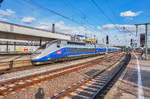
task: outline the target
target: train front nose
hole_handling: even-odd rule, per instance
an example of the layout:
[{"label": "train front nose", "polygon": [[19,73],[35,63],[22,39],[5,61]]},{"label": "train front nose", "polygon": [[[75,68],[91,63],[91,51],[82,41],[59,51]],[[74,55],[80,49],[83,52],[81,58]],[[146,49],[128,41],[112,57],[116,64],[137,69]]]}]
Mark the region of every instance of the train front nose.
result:
[{"label": "train front nose", "polygon": [[42,52],[42,50],[38,50],[34,52],[31,56],[31,60],[39,59]]}]

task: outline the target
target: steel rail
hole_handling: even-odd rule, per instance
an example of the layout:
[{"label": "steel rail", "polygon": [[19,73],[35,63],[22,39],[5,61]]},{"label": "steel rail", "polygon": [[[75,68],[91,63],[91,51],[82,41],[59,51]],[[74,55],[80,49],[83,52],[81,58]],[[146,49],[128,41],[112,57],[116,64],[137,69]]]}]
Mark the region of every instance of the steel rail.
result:
[{"label": "steel rail", "polygon": [[[36,67],[37,66],[33,66],[31,63],[31,60],[27,59],[29,60],[15,60],[3,62],[0,62],[0,68],[3,68],[1,69],[0,70],[0,74],[3,74],[15,71],[19,71],[29,69],[35,68],[34,67],[36,68]],[[38,68],[39,67],[45,66],[47,64],[44,64],[37,67]],[[81,58],[73,59],[70,60],[75,60],[82,59],[82,56]],[[118,53],[120,52],[118,52],[114,52],[112,53],[109,54]],[[102,54],[98,54],[100,55],[104,55],[104,53],[100,53]],[[21,63],[21,64],[19,67],[18,65]],[[89,57],[93,57],[95,56],[91,56]],[[83,58],[88,58],[86,57],[85,57]],[[32,68],[30,68],[31,66]]]},{"label": "steel rail", "polygon": [[[72,92],[76,89],[90,81],[99,75],[103,73],[109,69],[113,66],[118,63],[118,60],[115,61],[117,62],[115,62],[108,67],[104,69],[101,71],[100,71],[89,77],[84,80],[83,80],[70,88],[66,89],[65,91],[61,92],[55,96],[52,97],[52,99],[58,99],[67,95],[71,92]],[[119,58],[119,60],[120,60],[120,59]]]},{"label": "steel rail", "polygon": [[[33,75],[26,77],[22,78],[9,81],[1,83],[0,82],[0,87],[2,87],[10,85],[16,84],[15,86],[7,89],[1,90],[0,91],[0,95],[4,95],[12,92],[16,90],[20,90],[19,89],[34,85],[35,84],[40,83],[47,80],[53,79],[57,77],[63,76],[63,75],[67,74],[80,70],[84,69],[91,66],[91,65],[99,63],[101,61],[103,61],[102,58],[98,58],[100,59],[96,59],[88,62],[82,63],[76,65],[72,65],[68,67],[63,68],[51,71],[39,74]],[[51,73],[55,73],[56,71],[60,73],[57,73],[53,75],[47,76],[49,77],[39,78],[42,76],[49,75]],[[24,82],[24,84],[17,84],[20,82]],[[71,69],[70,70],[63,71],[65,70],[65,69]],[[27,82],[27,80],[29,80],[32,82]],[[112,54],[111,58],[113,56]],[[74,68],[72,69],[69,68]],[[61,71],[63,72],[60,72]]]},{"label": "steel rail", "polygon": [[125,60],[122,60],[124,61],[120,64],[118,65],[120,65],[118,69],[115,73],[113,73],[112,77],[106,81],[102,87],[92,96],[91,95],[90,99],[96,99],[101,96],[99,95],[102,94],[104,91],[109,85],[116,77],[117,75],[118,77],[118,74],[122,71],[123,67],[124,69],[130,59],[130,54],[127,54]]}]

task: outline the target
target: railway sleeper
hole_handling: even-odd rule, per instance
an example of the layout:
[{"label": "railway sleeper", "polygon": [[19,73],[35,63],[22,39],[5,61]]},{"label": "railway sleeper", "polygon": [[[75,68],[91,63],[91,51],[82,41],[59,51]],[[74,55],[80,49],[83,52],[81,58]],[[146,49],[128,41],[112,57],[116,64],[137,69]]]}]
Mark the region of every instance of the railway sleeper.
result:
[{"label": "railway sleeper", "polygon": [[76,89],[76,91],[82,92],[86,92],[91,94],[95,93],[95,91],[87,90],[80,88]]},{"label": "railway sleeper", "polygon": [[98,85],[92,84],[93,85],[89,85],[89,87],[93,87],[100,88],[101,86],[102,85]]},{"label": "railway sleeper", "polygon": [[99,88],[95,88],[87,86],[81,86],[81,88],[89,89],[93,91],[97,91],[98,89]]},{"label": "railway sleeper", "polygon": [[73,95],[72,96],[72,99],[89,99],[89,96],[83,95],[84,94],[80,94],[73,92],[69,94]]}]

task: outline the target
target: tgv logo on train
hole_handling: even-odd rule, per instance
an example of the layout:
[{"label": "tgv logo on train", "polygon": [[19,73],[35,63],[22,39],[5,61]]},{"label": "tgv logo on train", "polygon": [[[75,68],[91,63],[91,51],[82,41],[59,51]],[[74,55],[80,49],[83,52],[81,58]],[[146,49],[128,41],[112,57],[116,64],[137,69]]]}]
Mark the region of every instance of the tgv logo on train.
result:
[{"label": "tgv logo on train", "polygon": [[75,41],[59,40],[55,40],[51,42],[49,42],[47,43],[38,48],[31,56],[32,63],[35,65],[44,64],[42,63],[47,63],[55,61],[66,60],[69,58],[76,58],[83,57],[87,56],[96,55],[107,52],[119,51],[120,49],[121,48],[111,47],[106,48],[106,46],[102,44],[94,44],[83,42]]}]

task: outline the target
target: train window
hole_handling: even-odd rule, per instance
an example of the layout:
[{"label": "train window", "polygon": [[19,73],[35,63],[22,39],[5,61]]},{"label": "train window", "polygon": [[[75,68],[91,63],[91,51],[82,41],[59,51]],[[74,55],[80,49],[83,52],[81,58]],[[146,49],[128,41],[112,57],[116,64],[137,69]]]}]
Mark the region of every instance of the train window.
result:
[{"label": "train window", "polygon": [[61,41],[57,41],[57,46],[59,49],[61,42]]},{"label": "train window", "polygon": [[39,49],[45,49],[47,44],[45,44],[41,46],[40,45]]},{"label": "train window", "polygon": [[82,48],[84,49],[80,48],[69,48],[68,51],[68,53],[80,53],[91,52],[95,52],[95,49],[86,49]]},{"label": "train window", "polygon": [[57,45],[58,49],[60,46],[61,45]]},{"label": "train window", "polygon": [[85,45],[85,43],[77,42],[67,42],[67,44],[76,45]]},{"label": "train window", "polygon": [[56,41],[58,40],[53,40],[55,41],[48,42],[46,46],[47,48],[51,45],[58,42]]}]

